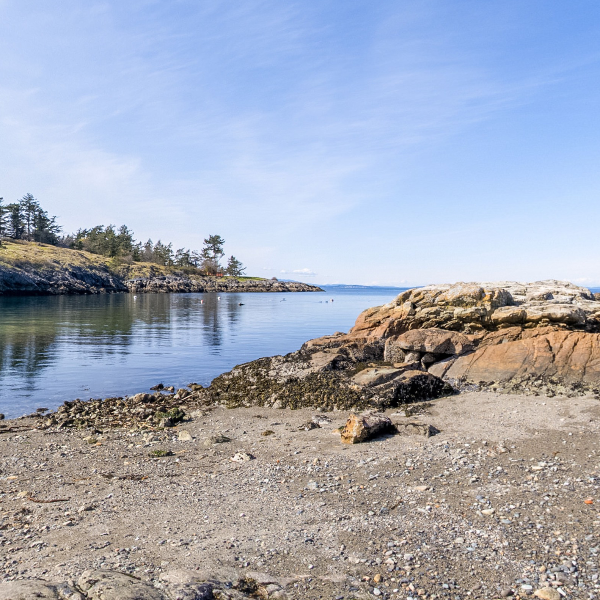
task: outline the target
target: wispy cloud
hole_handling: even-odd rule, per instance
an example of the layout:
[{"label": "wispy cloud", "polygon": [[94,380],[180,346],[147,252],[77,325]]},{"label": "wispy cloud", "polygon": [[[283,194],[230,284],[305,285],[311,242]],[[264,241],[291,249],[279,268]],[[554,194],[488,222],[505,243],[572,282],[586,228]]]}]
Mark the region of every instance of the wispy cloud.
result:
[{"label": "wispy cloud", "polygon": [[306,277],[312,277],[317,275],[317,273],[312,270],[308,268],[303,268],[301,269],[297,269],[289,271],[287,270],[281,270],[280,273],[281,274],[296,275],[300,275]]}]

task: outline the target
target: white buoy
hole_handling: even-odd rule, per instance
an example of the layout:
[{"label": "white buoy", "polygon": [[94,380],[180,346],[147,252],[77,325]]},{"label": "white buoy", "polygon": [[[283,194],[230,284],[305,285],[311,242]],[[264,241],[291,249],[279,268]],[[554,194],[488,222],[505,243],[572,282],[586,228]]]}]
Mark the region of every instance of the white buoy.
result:
[{"label": "white buoy", "polygon": [[136,300],[137,298],[136,294],[135,296],[134,294],[133,299]]},{"label": "white buoy", "polygon": [[220,297],[216,298],[219,300],[222,298]]}]

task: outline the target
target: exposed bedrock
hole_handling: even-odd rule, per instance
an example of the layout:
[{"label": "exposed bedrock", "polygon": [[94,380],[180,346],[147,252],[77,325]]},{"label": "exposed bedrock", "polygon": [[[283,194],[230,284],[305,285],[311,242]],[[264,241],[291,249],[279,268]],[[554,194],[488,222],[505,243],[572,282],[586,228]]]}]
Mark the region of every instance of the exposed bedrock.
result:
[{"label": "exposed bedrock", "polygon": [[338,333],[306,342],[300,350],[285,356],[266,358],[239,366],[215,379],[206,391],[211,402],[228,406],[321,407],[326,410],[336,408],[384,408],[435,397],[475,385],[509,391],[554,394],[597,392],[600,387],[600,303],[587,289],[565,282],[551,280],[532,283],[503,282],[433,285],[402,292],[392,303],[364,310],[348,334]]},{"label": "exposed bedrock", "polygon": [[560,393],[596,391],[600,386],[600,302],[590,291],[567,282],[550,280],[532,283],[503,282],[493,283],[463,283],[430,286],[405,291],[389,304],[364,310],[348,334],[331,336],[310,341],[304,346],[329,351],[345,347],[379,349],[382,360],[392,363],[410,362],[418,364],[420,368],[455,385],[476,384],[514,391]]},{"label": "exposed bedrock", "polygon": [[125,281],[128,290],[133,293],[198,293],[217,292],[221,293],[232,292],[305,292],[324,291],[317,286],[298,282],[290,282],[262,279],[239,279],[207,277],[188,277],[173,275],[166,276],[159,276],[138,278]]}]

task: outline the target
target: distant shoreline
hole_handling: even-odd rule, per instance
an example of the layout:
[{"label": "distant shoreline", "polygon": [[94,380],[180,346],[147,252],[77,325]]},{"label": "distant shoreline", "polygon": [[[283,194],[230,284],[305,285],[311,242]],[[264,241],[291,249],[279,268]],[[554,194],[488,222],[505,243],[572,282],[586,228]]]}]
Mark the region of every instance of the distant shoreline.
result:
[{"label": "distant shoreline", "polygon": [[146,262],[127,263],[82,251],[56,247],[44,244],[22,242],[18,243],[4,241],[0,253],[0,296],[89,295],[119,293],[194,293],[217,292],[221,293],[236,292],[322,292],[322,288],[311,284],[250,277],[214,277],[202,276],[195,269],[170,267]]}]

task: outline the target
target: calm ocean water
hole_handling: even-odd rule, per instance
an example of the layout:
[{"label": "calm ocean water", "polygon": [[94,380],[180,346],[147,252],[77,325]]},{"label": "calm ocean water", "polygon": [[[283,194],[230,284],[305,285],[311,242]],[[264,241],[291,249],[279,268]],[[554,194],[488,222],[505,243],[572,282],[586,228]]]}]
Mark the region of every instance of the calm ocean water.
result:
[{"label": "calm ocean water", "polygon": [[398,288],[369,288],[331,286],[322,293],[266,293],[222,294],[219,301],[217,294],[170,294],[129,295],[0,298],[0,412],[12,417],[31,412],[39,407],[55,408],[66,400],[95,398],[129,394],[147,390],[157,383],[180,386],[195,382],[206,385],[216,376],[238,364],[264,356],[286,353],[297,350],[305,340],[340,331],[348,331],[362,310],[391,301],[402,290]]}]

